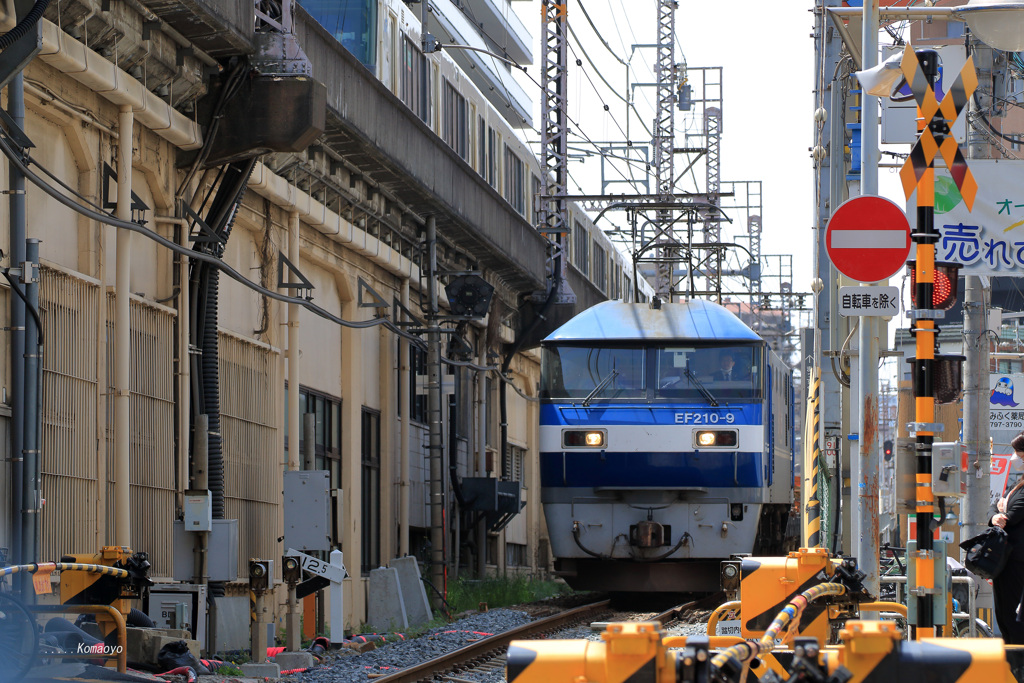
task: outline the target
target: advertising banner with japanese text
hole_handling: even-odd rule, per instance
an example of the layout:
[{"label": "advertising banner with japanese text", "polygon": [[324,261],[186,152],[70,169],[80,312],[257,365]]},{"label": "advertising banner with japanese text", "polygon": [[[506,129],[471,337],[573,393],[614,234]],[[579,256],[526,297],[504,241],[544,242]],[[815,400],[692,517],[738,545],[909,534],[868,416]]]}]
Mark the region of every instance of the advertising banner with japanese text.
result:
[{"label": "advertising banner with japanese text", "polygon": [[[979,187],[972,211],[968,211],[947,169],[935,169],[935,227],[942,234],[934,255],[937,261],[962,263],[961,274],[981,275],[1024,276],[1024,168],[1018,163],[1006,160],[968,160],[969,165]],[[916,192],[907,203],[907,214],[913,223],[916,212]]]}]

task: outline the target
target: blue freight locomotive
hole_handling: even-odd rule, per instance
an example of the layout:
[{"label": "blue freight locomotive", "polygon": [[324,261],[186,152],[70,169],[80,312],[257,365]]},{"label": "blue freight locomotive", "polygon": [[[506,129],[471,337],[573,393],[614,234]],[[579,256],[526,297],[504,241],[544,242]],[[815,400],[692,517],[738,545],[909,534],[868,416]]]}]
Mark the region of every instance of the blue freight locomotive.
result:
[{"label": "blue freight locomotive", "polygon": [[557,572],[575,589],[626,592],[701,592],[718,590],[720,561],[739,553],[779,554],[798,544],[798,526],[790,523],[794,495],[793,400],[792,373],[762,339],[726,308],[712,302],[693,300],[686,303],[638,304],[611,301],[596,305],[570,320],[542,342],[540,433],[541,496]]}]

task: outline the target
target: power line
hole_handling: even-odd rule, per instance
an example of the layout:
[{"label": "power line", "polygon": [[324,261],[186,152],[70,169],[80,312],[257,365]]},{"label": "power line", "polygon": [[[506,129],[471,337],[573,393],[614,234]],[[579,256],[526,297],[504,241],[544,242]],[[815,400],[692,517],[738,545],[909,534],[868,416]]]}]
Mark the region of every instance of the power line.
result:
[{"label": "power line", "polygon": [[[629,63],[618,56],[614,51],[609,44],[603,37],[595,25],[588,12],[586,10],[585,5],[582,1],[579,2],[579,6],[592,29],[602,44],[607,50],[621,65],[629,67]],[[569,31],[572,32],[571,26]],[[575,39],[575,34],[572,35]]]},{"label": "power line", "polygon": [[595,64],[584,47],[582,43],[570,25],[569,26],[569,31],[591,66],[605,85],[609,88],[615,96],[625,103],[636,114],[641,125],[649,136],[653,134],[635,106],[629,99],[620,95],[616,89],[609,83],[600,70]]}]

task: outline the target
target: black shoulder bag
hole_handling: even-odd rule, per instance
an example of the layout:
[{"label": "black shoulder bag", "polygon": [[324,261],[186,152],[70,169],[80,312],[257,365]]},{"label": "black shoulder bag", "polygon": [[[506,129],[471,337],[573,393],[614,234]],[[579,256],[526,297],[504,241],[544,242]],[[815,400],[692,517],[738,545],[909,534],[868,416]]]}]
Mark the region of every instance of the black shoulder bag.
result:
[{"label": "black shoulder bag", "polygon": [[968,570],[985,579],[995,579],[1001,572],[1007,563],[1010,555],[1011,548],[1006,531],[998,526],[993,526],[976,536],[960,543],[960,547],[966,551],[964,564]]}]

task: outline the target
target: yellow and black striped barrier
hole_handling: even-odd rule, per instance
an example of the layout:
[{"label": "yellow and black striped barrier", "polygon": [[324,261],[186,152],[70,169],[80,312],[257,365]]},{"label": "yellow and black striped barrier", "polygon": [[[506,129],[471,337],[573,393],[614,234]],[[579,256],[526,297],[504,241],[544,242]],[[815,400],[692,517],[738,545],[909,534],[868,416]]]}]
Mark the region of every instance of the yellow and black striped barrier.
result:
[{"label": "yellow and black striped barrier", "polygon": [[818,488],[820,449],[820,378],[816,370],[808,412],[811,413],[811,430],[809,444],[805,443],[804,452],[810,456],[805,458],[803,470],[806,490],[803,512],[804,546],[813,548],[821,546],[821,512]]},{"label": "yellow and black striped barrier", "polygon": [[33,573],[42,572],[51,573],[55,571],[77,571],[115,577],[115,578],[130,579],[132,575],[126,570],[104,565],[60,562],[51,562],[47,563],[34,563],[19,565],[14,565],[0,568],[0,576],[6,576],[26,572]]}]

